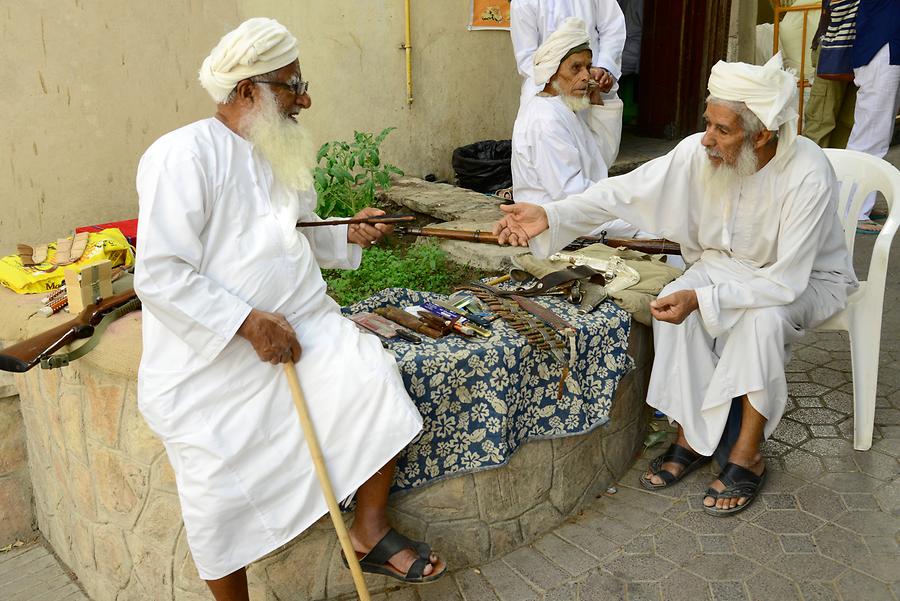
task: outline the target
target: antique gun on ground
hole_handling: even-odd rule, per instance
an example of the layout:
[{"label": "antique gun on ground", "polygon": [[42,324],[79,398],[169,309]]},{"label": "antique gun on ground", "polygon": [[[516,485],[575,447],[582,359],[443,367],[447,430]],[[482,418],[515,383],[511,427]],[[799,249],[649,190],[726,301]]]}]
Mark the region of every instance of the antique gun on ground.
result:
[{"label": "antique gun on ground", "polygon": [[[124,314],[139,309],[141,305],[132,288],[125,292],[102,299],[95,303],[87,306],[77,317],[46,332],[0,350],[0,370],[12,372],[25,372],[40,363],[42,367],[47,369],[65,366],[71,361],[85,354],[99,342],[100,335],[107,325]],[[53,355],[59,349],[77,340],[88,338],[87,342],[69,353]]]},{"label": "antique gun on ground", "polygon": [[[616,248],[622,247],[649,254],[681,254],[680,245],[674,242],[663,239],[615,239],[603,237],[586,236],[578,238],[565,248],[569,250],[583,248],[591,244],[600,243]],[[435,237],[437,238],[498,245],[498,237],[493,232],[477,230],[456,230],[428,227],[417,227],[395,226],[394,233],[418,236]]]}]

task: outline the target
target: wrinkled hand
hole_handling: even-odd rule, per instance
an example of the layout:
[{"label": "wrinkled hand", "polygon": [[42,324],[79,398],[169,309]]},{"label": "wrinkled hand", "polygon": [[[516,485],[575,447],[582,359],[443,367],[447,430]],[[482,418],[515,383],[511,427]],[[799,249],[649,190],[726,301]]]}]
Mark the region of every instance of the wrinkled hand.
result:
[{"label": "wrinkled hand", "polygon": [[237,334],[248,340],[262,361],[268,362],[276,365],[280,363],[297,362],[301,355],[301,348],[295,332],[284,316],[274,313],[270,313],[253,309],[238,330]]},{"label": "wrinkled hand", "polygon": [[530,239],[538,235],[549,227],[545,210],[539,205],[524,203],[517,203],[510,205],[500,205],[501,210],[507,214],[493,226],[493,233],[498,236],[499,245],[527,246]]},{"label": "wrinkled hand", "polygon": [[[393,224],[351,224],[348,226],[347,239],[349,243],[353,243],[365,248],[372,246],[386,234],[390,234],[393,230]],[[372,207],[368,207],[363,209],[354,216],[354,218],[360,218],[384,215],[385,211]]]},{"label": "wrinkled hand", "polygon": [[592,79],[597,82],[598,86],[596,89],[603,93],[609,92],[616,80],[606,69],[598,67],[592,67],[590,70],[590,74]]},{"label": "wrinkled hand", "polygon": [[650,302],[650,310],[653,317],[658,320],[678,324],[682,323],[691,313],[699,308],[696,292],[693,290],[681,290],[671,294],[657,299]]}]

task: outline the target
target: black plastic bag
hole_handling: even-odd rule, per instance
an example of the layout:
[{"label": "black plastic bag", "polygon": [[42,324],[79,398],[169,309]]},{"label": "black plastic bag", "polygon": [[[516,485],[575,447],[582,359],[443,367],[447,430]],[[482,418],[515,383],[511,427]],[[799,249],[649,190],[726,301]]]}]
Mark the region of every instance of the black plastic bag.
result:
[{"label": "black plastic bag", "polygon": [[485,140],[457,148],[453,151],[452,162],[458,185],[462,187],[485,193],[492,193],[499,189],[512,186],[511,163],[511,140]]}]

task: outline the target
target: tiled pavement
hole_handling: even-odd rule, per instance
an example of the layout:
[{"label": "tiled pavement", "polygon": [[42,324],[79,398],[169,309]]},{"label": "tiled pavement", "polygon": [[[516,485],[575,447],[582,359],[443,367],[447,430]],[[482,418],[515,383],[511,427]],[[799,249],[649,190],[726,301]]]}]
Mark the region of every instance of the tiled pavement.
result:
[{"label": "tiled pavement", "polygon": [[60,564],[56,557],[42,545],[38,543],[0,555],[0,599],[7,601],[90,601]]},{"label": "tiled pavement", "polygon": [[[638,474],[663,445],[648,450],[617,485],[617,493],[598,498],[583,512],[538,541],[479,568],[459,571],[428,586],[406,588],[375,597],[378,601],[605,601],[609,600],[698,601],[900,601],[900,321],[900,279],[900,241],[892,252],[884,315],[874,442],[870,452],[852,450],[852,392],[848,341],[843,333],[809,334],[797,345],[787,370],[791,397],[784,419],[764,448],[770,475],[763,493],[751,509],[730,518],[711,517],[699,510],[703,492],[715,473],[712,467],[700,471],[669,491],[646,492],[637,485]],[[39,546],[0,556],[0,597],[6,601],[84,599],[47,552]],[[858,274],[864,280],[874,236],[859,236],[856,252]],[[894,165],[900,164],[900,148],[891,149]],[[72,596],[59,596],[68,585]],[[58,596],[46,591],[55,585]]]}]

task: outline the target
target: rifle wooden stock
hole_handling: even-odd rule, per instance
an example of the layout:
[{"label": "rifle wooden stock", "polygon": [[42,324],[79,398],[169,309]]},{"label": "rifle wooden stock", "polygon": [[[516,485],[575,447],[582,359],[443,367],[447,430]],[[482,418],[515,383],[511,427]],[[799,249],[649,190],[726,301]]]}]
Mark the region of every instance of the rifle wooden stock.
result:
[{"label": "rifle wooden stock", "polygon": [[608,246],[616,248],[624,247],[624,248],[648,254],[668,254],[681,255],[681,250],[679,244],[666,239],[616,239],[587,236],[578,238],[565,248],[568,250],[579,249],[597,243],[602,243]]},{"label": "rifle wooden stock", "polygon": [[103,299],[99,303],[89,305],[75,318],[43,333],[8,347],[0,351],[0,370],[12,372],[25,372],[39,363],[43,357],[48,356],[65,346],[77,340],[92,337],[95,327],[107,313],[137,297],[132,289],[120,294]]},{"label": "rifle wooden stock", "polygon": [[[649,254],[681,254],[680,247],[677,243],[663,239],[603,239],[599,237],[580,237],[570,244],[566,249],[575,249],[582,248],[591,244],[602,243],[615,248],[623,247],[632,250]],[[482,231],[454,230],[428,227],[418,228],[399,226],[395,228],[395,233],[480,243],[499,245],[498,236],[489,231]]]}]

